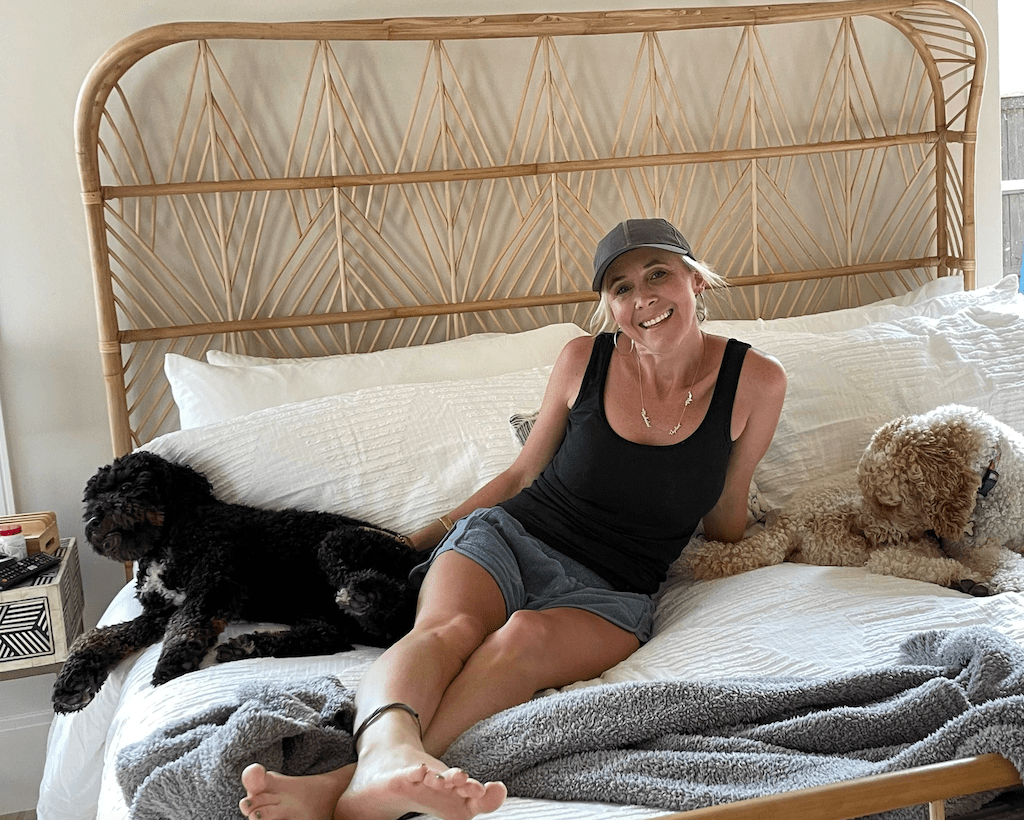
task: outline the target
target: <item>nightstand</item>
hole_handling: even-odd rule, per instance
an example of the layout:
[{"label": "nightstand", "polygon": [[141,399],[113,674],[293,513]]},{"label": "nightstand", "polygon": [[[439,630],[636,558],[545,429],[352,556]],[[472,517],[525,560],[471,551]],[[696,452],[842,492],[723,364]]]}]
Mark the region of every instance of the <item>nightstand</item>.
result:
[{"label": "nightstand", "polygon": [[13,589],[0,593],[0,681],[32,675],[57,671],[67,656],[69,646],[83,630],[84,595],[75,538],[62,538],[55,553],[61,560],[60,565]]}]

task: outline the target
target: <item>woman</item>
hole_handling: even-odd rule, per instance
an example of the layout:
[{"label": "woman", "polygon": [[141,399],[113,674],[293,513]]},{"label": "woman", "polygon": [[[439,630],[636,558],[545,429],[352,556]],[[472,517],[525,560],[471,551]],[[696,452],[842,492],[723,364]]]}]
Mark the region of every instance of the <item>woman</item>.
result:
[{"label": "woman", "polygon": [[537,691],[595,677],[630,655],[650,637],[654,605],[651,597],[701,520],[709,539],[736,541],[746,527],[748,490],[754,470],[770,444],[782,407],[786,381],[780,363],[737,342],[701,332],[697,306],[704,289],[723,280],[694,258],[684,237],[664,219],[644,219],[621,222],[597,246],[593,286],[601,295],[595,321],[619,326],[620,331],[576,338],[565,347],[555,364],[536,423],[515,463],[448,515],[410,537],[414,547],[436,551],[418,571],[423,576],[416,622],[411,632],[382,654],[363,677],[356,694],[358,763],[324,775],[290,779],[253,764],[242,773],[247,795],[239,804],[244,815],[261,820],[388,819],[414,811],[457,820],[498,809],[506,795],[503,784],[479,782],[439,761],[447,747],[475,722],[530,699]]}]

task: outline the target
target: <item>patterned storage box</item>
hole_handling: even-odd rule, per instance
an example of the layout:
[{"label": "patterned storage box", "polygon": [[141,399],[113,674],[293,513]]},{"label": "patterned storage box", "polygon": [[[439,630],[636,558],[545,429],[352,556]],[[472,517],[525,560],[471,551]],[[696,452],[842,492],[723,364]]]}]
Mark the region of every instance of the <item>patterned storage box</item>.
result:
[{"label": "patterned storage box", "polygon": [[0,679],[19,676],[13,673],[29,674],[37,667],[47,667],[62,662],[67,656],[68,647],[83,630],[84,599],[78,554],[74,538],[62,539],[55,553],[61,560],[60,565],[15,588],[0,594]]}]

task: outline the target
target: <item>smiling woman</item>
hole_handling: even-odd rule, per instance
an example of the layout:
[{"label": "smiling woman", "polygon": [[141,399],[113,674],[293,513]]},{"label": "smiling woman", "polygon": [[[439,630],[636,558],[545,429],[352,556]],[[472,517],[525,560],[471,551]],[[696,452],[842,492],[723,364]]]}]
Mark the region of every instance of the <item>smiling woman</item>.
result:
[{"label": "smiling woman", "polygon": [[[676,445],[694,448],[688,459],[706,471],[715,463],[720,469],[696,475],[676,485],[680,494],[702,510],[691,522],[683,540],[693,533],[692,526],[703,517],[705,532],[721,532],[723,540],[737,540],[745,527],[742,499],[746,497],[754,469],[768,448],[779,416],[787,382],[779,362],[737,340],[702,331],[699,306],[706,288],[721,283],[720,277],[695,260],[689,243],[677,228],[664,219],[629,219],[617,225],[598,243],[594,261],[593,288],[601,294],[596,321],[610,321],[619,331],[606,339],[607,384],[602,412],[615,437],[604,446],[614,448],[615,439],[674,452]],[[662,492],[686,473],[675,459],[659,485]],[[713,488],[710,497],[699,502],[694,495],[694,487]]]},{"label": "smiling woman", "polygon": [[[706,263],[695,258],[689,243],[676,227],[664,219],[629,219],[619,224],[607,234],[598,247],[596,253],[593,287],[601,296],[591,322],[591,329],[595,332],[616,330],[620,327],[613,314],[610,296],[614,290],[622,296],[621,274],[616,275],[616,288],[611,287],[611,282],[605,282],[607,273],[619,257],[633,250],[645,248],[649,251],[665,251],[673,258],[665,258],[670,262],[678,255],[687,268],[695,273],[702,282],[701,295],[704,288],[725,287],[727,281]],[[703,319],[706,313],[702,295],[697,312],[698,318]],[[659,259],[654,255],[650,264],[655,264]],[[660,275],[656,270],[651,276]]]}]

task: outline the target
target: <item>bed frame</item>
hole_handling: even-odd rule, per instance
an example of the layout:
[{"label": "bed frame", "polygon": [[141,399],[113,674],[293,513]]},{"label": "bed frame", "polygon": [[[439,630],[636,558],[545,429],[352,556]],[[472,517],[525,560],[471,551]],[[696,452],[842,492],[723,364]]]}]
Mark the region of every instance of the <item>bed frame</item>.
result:
[{"label": "bed frame", "polygon": [[[698,255],[720,270],[732,286],[708,305],[715,318],[779,317],[860,304],[901,293],[939,275],[962,274],[968,288],[975,280],[975,142],[985,63],[984,37],[972,15],[948,0],[849,0],[772,6],[284,23],[178,23],[147,28],[112,47],[97,63],[80,91],[76,135],[98,310],[99,340],[115,456],[178,426],[162,365],[167,351],[199,358],[211,347],[278,357],[334,354],[427,343],[481,331],[527,329],[555,321],[587,322],[595,295],[589,291],[591,251],[604,231],[626,216],[664,216],[682,227]],[[687,813],[685,818],[841,818],[926,802],[938,818],[945,798],[1018,784],[1017,772],[1002,757],[990,755],[878,778]]]}]

